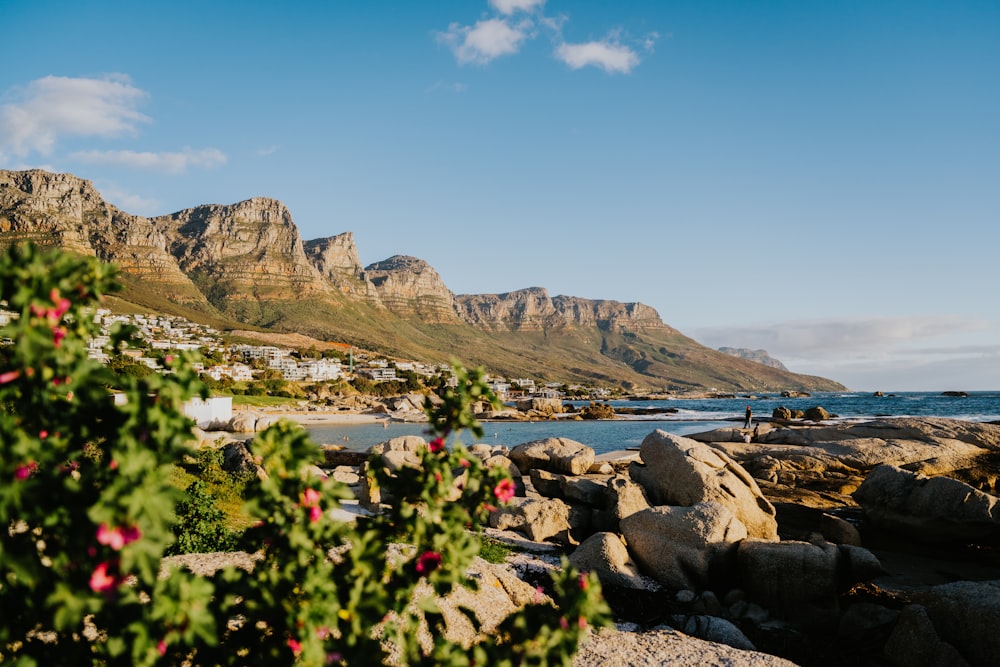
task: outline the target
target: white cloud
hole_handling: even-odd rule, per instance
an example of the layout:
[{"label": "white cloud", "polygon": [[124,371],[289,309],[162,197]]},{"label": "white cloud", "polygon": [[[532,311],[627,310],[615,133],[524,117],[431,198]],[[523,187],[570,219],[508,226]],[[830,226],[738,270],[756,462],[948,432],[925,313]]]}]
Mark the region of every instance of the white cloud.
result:
[{"label": "white cloud", "polygon": [[135,134],[137,125],[151,121],[149,117],[137,111],[137,107],[149,94],[133,86],[127,75],[111,74],[99,79],[49,76],[33,81],[24,87],[8,90],[6,96],[15,100],[0,107],[0,154],[8,153],[18,157],[25,157],[32,153],[50,156],[60,136],[66,136],[111,138]]},{"label": "white cloud", "polygon": [[911,349],[913,343],[953,336],[960,333],[984,330],[989,325],[980,320],[945,317],[914,317],[910,318],[880,318],[849,320],[805,320],[776,323],[765,326],[710,328],[692,332],[695,339],[710,347],[730,346],[767,349],[771,356],[811,360],[857,358],[876,359],[904,348],[923,355],[928,352]]},{"label": "white cloud", "polygon": [[219,150],[214,148],[198,150],[185,147],[181,152],[169,152],[161,153],[128,151],[130,150],[106,151],[91,150],[73,153],[70,157],[80,161],[95,164],[109,164],[176,174],[185,172],[189,167],[211,168],[223,165],[228,161],[226,155]]},{"label": "white cloud", "polygon": [[506,19],[493,18],[479,21],[473,26],[462,26],[456,23],[451,24],[447,32],[439,34],[439,39],[450,46],[459,64],[486,64],[499,57],[517,53],[529,35],[533,23],[526,20],[512,26]]},{"label": "white cloud", "polygon": [[589,66],[595,66],[609,73],[628,73],[641,62],[634,50],[611,40],[605,40],[576,44],[563,43],[557,46],[555,56],[574,70]]},{"label": "white cloud", "polygon": [[158,214],[160,204],[158,200],[127,192],[113,185],[103,186],[96,184],[99,191],[104,199],[126,212],[134,215],[151,216]]},{"label": "white cloud", "polygon": [[489,4],[501,14],[508,15],[518,11],[527,12],[532,12],[537,8],[541,8],[545,3],[546,0],[490,0]]},{"label": "white cloud", "polygon": [[943,317],[883,318],[848,320],[808,320],[777,323],[765,326],[702,329],[690,333],[696,340],[709,347],[731,346],[764,349],[794,372],[816,375],[833,379],[854,390],[884,390],[888,391],[961,389],[966,390],[994,389],[1000,368],[1000,344],[968,344],[962,341],[968,334],[983,334],[990,341],[990,323],[975,318]]}]

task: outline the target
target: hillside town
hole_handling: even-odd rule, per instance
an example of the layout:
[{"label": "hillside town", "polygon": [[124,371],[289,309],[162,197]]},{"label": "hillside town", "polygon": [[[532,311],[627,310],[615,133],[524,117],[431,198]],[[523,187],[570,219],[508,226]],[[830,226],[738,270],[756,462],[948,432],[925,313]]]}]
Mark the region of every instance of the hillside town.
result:
[{"label": "hillside town", "polygon": [[[108,309],[99,309],[94,317],[102,332],[89,341],[89,357],[104,364],[110,363],[115,355],[120,355],[131,362],[157,372],[166,371],[163,359],[167,352],[199,352],[202,359],[193,365],[206,381],[214,381],[230,388],[236,383],[249,383],[264,379],[279,380],[289,383],[349,382],[359,377],[374,383],[396,381],[406,376],[418,376],[426,384],[439,377],[448,382],[452,372],[449,364],[433,364],[390,358],[345,344],[322,352],[270,345],[227,342],[222,331],[178,316],[155,314],[117,314]],[[525,398],[563,399],[568,397],[606,399],[611,395],[608,389],[552,382],[542,383],[530,378],[510,378],[489,375],[488,383],[492,391],[503,401]],[[116,352],[110,349],[111,333],[116,326],[133,327],[134,335],[131,345]],[[15,313],[0,309],[0,327],[16,317]]]}]

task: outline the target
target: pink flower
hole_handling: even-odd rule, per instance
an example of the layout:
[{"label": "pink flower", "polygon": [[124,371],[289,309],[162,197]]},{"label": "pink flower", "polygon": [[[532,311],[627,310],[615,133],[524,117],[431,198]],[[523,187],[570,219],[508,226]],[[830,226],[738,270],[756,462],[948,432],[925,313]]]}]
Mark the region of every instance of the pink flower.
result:
[{"label": "pink flower", "polygon": [[582,614],[578,618],[578,628],[583,629],[587,627],[588,623],[586,619]]},{"label": "pink flower", "polygon": [[39,433],[39,438],[41,439],[45,439],[48,437],[49,433],[48,431],[43,429]]},{"label": "pink flower", "polygon": [[307,488],[302,494],[300,501],[300,506],[305,507],[309,507],[317,504],[321,498],[321,494],[316,490],[312,488]]},{"label": "pink flower", "polygon": [[57,321],[67,312],[71,305],[69,299],[65,298],[61,298],[59,291],[54,288],[50,292],[50,298],[57,307],[49,310],[49,316],[54,317]]},{"label": "pink flower", "polygon": [[67,333],[65,327],[55,326],[53,329],[53,343],[56,348],[61,347],[61,342],[65,337]]},{"label": "pink flower", "polygon": [[0,374],[0,384],[5,384],[10,382],[16,379],[20,376],[20,370],[12,370]]},{"label": "pink flower", "polygon": [[102,562],[95,568],[90,579],[89,585],[93,591],[105,593],[110,591],[118,585],[118,578],[108,572],[113,563],[108,562]]},{"label": "pink flower", "polygon": [[301,643],[296,640],[292,638],[287,639],[287,644],[295,656],[298,656],[302,651],[302,647]]},{"label": "pink flower", "polygon": [[561,616],[563,617],[560,617],[559,622],[560,627],[564,630],[568,629],[569,625],[568,621],[565,616]]},{"label": "pink flower", "polygon": [[445,447],[445,443],[443,437],[438,437],[431,440],[428,444],[428,448],[432,453],[436,453],[442,451]]},{"label": "pink flower", "polygon": [[109,546],[115,551],[119,551],[126,545],[139,539],[141,533],[137,527],[121,528],[110,528],[105,524],[102,523],[97,532],[97,541],[101,544]]},{"label": "pink flower", "polygon": [[434,471],[434,477],[437,482],[439,483],[443,480],[441,473],[438,471]]},{"label": "pink flower", "polygon": [[160,656],[165,656],[167,651],[167,645],[166,641],[161,639],[157,644],[157,651]]},{"label": "pink flower", "polygon": [[174,356],[169,354],[165,355],[164,359],[167,364],[171,364],[174,360]]},{"label": "pink flower", "polygon": [[493,491],[496,498],[502,503],[509,502],[515,495],[515,485],[511,479],[504,479],[497,484]]},{"label": "pink flower", "polygon": [[468,468],[471,466],[471,462],[468,459],[462,458],[459,461],[459,465],[464,468]]},{"label": "pink flower", "polygon": [[338,652],[331,652],[327,654],[326,660],[327,664],[332,664],[338,662],[340,662],[343,658],[342,654]]},{"label": "pink flower", "polygon": [[319,520],[322,516],[322,509],[318,506],[313,506],[309,508],[309,514],[310,522],[314,523]]},{"label": "pink flower", "polygon": [[428,574],[439,567],[443,558],[439,552],[427,551],[420,555],[417,560],[415,568],[418,574]]}]

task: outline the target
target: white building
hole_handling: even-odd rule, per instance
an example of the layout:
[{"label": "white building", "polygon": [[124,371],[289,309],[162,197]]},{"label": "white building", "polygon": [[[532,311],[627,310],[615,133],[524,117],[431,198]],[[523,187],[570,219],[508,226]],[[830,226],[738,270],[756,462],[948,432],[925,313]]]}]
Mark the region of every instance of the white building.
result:
[{"label": "white building", "polygon": [[206,400],[198,398],[193,398],[182,406],[182,412],[197,423],[200,428],[208,427],[214,424],[223,424],[229,422],[232,418],[232,396],[221,396],[219,397],[211,397]]}]

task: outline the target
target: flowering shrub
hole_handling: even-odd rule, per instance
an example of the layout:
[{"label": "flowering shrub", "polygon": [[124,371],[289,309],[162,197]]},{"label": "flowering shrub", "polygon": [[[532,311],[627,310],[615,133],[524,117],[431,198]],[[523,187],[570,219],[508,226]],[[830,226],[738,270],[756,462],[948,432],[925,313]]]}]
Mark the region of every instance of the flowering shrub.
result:
[{"label": "flowering shrub", "polygon": [[[478,429],[469,404],[490,397],[479,372],[458,370],[458,386],[445,391],[441,404],[428,410],[433,439],[421,453],[421,465],[389,472],[373,458],[370,480],[394,499],[383,514],[351,524],[332,519],[330,513],[349,493],[346,487],[308,472],[319,452],[302,429],[283,422],[258,435],[251,450],[268,476],[248,483],[246,512],[256,520],[235,546],[258,558],[250,572],[232,566],[207,577],[176,568],[159,577],[165,551],[173,542],[181,493],[169,484],[171,467],[190,451],[190,423],[180,411],[184,400],[207,393],[184,358],[166,360],[172,374],[118,375],[87,358],[87,341],[97,334],[92,312],[103,294],[115,289],[114,269],[94,260],[22,246],[8,249],[0,259],[0,296],[18,316],[0,332],[15,343],[0,347],[0,608],[0,662],[19,664],[90,664],[111,665],[380,664],[389,656],[399,664],[473,665],[568,664],[587,626],[605,622],[606,612],[595,577],[579,575],[566,567],[553,577],[551,603],[531,604],[507,618],[490,637],[465,650],[448,642],[436,598],[458,587],[475,585],[463,574],[479,550],[475,531],[496,504],[509,501],[514,487],[501,471],[487,470],[455,440],[460,431]],[[110,387],[121,389],[125,402],[111,401]],[[126,332],[116,331],[111,346],[121,344]]]}]

